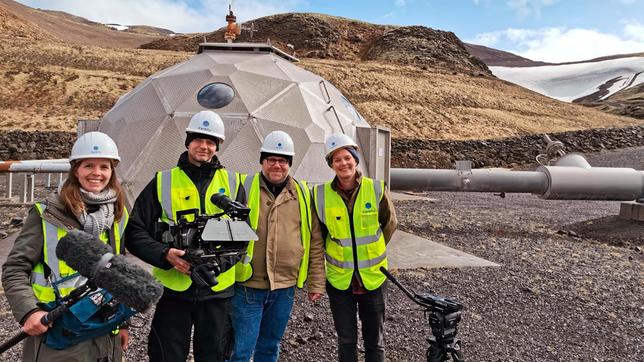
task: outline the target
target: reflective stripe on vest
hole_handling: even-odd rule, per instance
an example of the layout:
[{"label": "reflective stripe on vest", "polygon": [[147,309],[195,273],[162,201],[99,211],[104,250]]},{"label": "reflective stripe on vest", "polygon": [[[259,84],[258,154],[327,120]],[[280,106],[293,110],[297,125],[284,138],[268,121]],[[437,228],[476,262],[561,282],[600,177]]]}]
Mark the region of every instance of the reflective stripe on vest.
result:
[{"label": "reflective stripe on vest", "polygon": [[[310,191],[305,181],[296,181],[296,186],[300,215],[300,227],[301,241],[304,251],[298,272],[297,287],[302,288],[308,276],[308,269],[310,249],[311,231],[311,214],[310,201],[311,203]],[[244,182],[244,188],[248,196],[248,206],[252,209],[249,216],[250,226],[256,232],[259,218],[260,200],[260,173],[257,173],[253,176],[246,176]],[[247,250],[247,255],[241,262],[236,265],[236,281],[240,282],[244,282],[248,280],[252,277],[253,273],[251,262],[254,249],[254,241],[250,241]]]},{"label": "reflective stripe on vest", "polygon": [[[67,234],[68,230],[58,227],[42,218],[42,215],[45,209],[45,205],[36,202],[35,206],[42,219],[43,239],[43,257],[41,262],[35,265],[32,271],[30,280],[36,297],[40,302],[49,302],[55,300],[56,296],[51,283],[76,273],[76,271],[71,268],[63,261],[57,258],[55,250],[60,239]],[[114,248],[118,255],[121,251],[121,239],[128,221],[129,217],[126,209],[124,209],[123,216],[119,222],[113,225],[115,243]],[[87,278],[80,276],[69,279],[57,284],[58,289],[61,297],[66,295],[72,290],[85,282]],[[109,233],[104,231],[99,238],[102,242],[109,243]],[[45,264],[50,271],[49,280],[45,276]]]},{"label": "reflective stripe on vest", "polygon": [[[158,199],[162,207],[162,220],[169,223],[175,222],[176,212],[193,208],[200,209],[200,203],[197,203],[195,207],[186,207],[182,205],[181,200],[176,200],[177,193],[182,193],[189,197],[196,193],[198,201],[199,195],[198,191],[188,176],[178,167],[157,173],[157,191]],[[213,214],[223,211],[210,202],[210,196],[216,193],[222,193],[235,200],[237,196],[238,188],[239,174],[235,172],[230,173],[226,170],[222,168],[216,171],[208,188],[205,202],[206,214]],[[194,204],[195,198],[188,200],[187,204]],[[182,187],[180,191],[176,188]]]},{"label": "reflective stripe on vest", "polygon": [[[158,200],[162,208],[161,221],[173,225],[176,221],[177,212],[196,208],[201,214],[201,199],[198,190],[187,174],[179,166],[175,168],[157,173],[157,190]],[[215,173],[207,189],[204,202],[206,214],[210,215],[223,212],[210,201],[211,196],[217,193],[222,193],[234,200],[237,196],[239,181],[239,174],[220,168]],[[152,273],[165,287],[175,291],[186,291],[192,283],[191,278],[173,268],[166,270],[153,266]],[[217,276],[218,284],[211,288],[215,292],[221,291],[233,285],[235,278],[235,268],[233,267]]]},{"label": "reflective stripe on vest", "polygon": [[[331,285],[340,290],[345,290],[349,288],[356,267],[364,286],[368,290],[373,290],[379,287],[384,281],[385,277],[379,270],[380,266],[387,267],[386,246],[378,218],[379,214],[378,209],[383,196],[384,182],[363,177],[354,205],[352,215],[350,215],[347,207],[341,196],[330,187],[333,181],[314,187],[314,197],[316,209],[321,222],[326,226],[327,232],[325,243],[325,255],[327,270],[327,279]],[[354,247],[358,260],[354,262]]]}]

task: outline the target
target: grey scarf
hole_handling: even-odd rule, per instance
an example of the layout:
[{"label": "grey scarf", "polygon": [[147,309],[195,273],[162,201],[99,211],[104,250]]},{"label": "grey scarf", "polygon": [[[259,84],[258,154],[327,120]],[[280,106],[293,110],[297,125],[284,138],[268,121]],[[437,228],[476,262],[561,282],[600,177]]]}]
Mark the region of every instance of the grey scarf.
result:
[{"label": "grey scarf", "polygon": [[111,189],[106,189],[98,193],[93,193],[80,189],[81,193],[81,198],[90,209],[94,209],[95,208],[90,206],[98,206],[98,210],[91,213],[87,213],[87,210],[85,211],[77,217],[85,232],[89,233],[97,237],[104,231],[110,228],[114,221],[114,205],[117,198],[116,192]]}]

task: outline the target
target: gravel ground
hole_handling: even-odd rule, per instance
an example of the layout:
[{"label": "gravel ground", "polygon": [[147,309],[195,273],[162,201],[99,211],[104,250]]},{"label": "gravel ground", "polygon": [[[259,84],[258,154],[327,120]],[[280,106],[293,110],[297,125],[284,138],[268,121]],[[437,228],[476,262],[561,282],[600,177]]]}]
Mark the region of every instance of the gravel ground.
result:
[{"label": "gravel ground", "polygon": [[[458,336],[462,340],[464,357],[470,361],[639,361],[644,354],[644,222],[615,222],[619,207],[619,202],[546,201],[530,195],[508,195],[505,199],[491,194],[429,193],[430,201],[396,201],[401,230],[408,231],[500,264],[494,268],[453,268],[402,270],[395,271],[401,282],[419,292],[432,292],[458,301],[465,306]],[[283,341],[281,361],[334,361],[336,353],[335,335],[327,298],[314,305],[309,304],[302,293],[297,293],[293,314]],[[389,283],[386,330],[387,358],[391,361],[423,361],[430,329],[421,309]],[[644,147],[592,156],[588,160],[595,166],[610,165],[643,169]],[[149,324],[141,320],[142,328],[132,329],[132,345],[126,356],[127,361],[145,360],[145,342]],[[16,331],[17,326],[7,309],[6,299],[0,296],[0,339],[4,340]],[[20,347],[16,347],[1,357],[3,361],[18,360]],[[2,220],[7,220],[8,213],[21,213],[13,208],[0,209]]]}]

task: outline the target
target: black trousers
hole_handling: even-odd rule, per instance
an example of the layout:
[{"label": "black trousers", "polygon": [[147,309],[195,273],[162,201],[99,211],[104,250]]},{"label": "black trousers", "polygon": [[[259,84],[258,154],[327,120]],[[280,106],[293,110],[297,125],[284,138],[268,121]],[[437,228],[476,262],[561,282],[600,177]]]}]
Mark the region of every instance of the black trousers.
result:
[{"label": "black trousers", "polygon": [[336,331],[338,335],[338,361],[343,362],[358,362],[357,347],[357,314],[361,321],[365,352],[365,362],[385,362],[384,330],[386,295],[386,285],[384,284],[374,291],[370,291],[365,294],[353,294],[351,287],[347,290],[338,290],[327,282],[326,287]]},{"label": "black trousers", "polygon": [[189,353],[191,337],[191,329],[194,325],[194,339],[193,346],[195,362],[211,362],[224,361],[226,354],[232,345],[231,306],[231,298],[212,299],[197,302],[169,297],[164,295],[157,304],[152,323],[152,328],[148,337],[148,354],[150,362],[185,362]]}]

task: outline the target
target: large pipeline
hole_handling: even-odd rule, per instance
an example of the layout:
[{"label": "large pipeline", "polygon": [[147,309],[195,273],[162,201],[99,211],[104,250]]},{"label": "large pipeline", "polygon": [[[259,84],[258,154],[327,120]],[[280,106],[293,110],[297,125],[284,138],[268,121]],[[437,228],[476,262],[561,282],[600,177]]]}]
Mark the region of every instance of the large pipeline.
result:
[{"label": "large pipeline", "polygon": [[[535,171],[513,171],[498,169],[471,169],[471,163],[466,161],[457,161],[457,169],[452,170],[442,169],[413,169],[391,168],[390,185],[392,190],[407,191],[447,191],[525,193],[535,194],[545,199],[630,201],[644,199],[644,172],[628,168],[591,167],[580,154],[566,154],[553,166],[541,166]],[[9,172],[67,172],[70,166],[67,159],[52,160],[0,161],[0,173]]]},{"label": "large pipeline", "polygon": [[496,169],[470,169],[471,162],[459,161],[455,170],[433,169],[391,169],[390,180],[392,190],[409,191],[442,191],[532,193],[546,199],[630,201],[644,199],[644,172],[628,168],[591,167],[581,155],[575,154],[564,155],[554,166],[541,166],[535,171],[512,171]]}]

